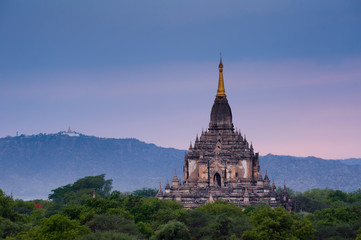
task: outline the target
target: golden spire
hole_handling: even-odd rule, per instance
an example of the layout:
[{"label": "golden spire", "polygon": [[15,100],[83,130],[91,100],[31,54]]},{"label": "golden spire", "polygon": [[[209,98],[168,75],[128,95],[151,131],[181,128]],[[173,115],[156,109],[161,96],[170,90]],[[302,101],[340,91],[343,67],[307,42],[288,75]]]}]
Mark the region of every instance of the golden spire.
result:
[{"label": "golden spire", "polygon": [[222,56],[220,53],[221,57],[220,55],[219,71],[219,81],[218,86],[217,93],[216,97],[224,97],[226,96],[224,87],[223,74],[223,67],[222,60]]}]

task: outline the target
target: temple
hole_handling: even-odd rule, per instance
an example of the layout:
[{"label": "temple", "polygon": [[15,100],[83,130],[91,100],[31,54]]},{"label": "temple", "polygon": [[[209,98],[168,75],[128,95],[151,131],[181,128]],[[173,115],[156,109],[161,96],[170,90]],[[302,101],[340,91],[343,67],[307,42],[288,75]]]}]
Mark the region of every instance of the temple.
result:
[{"label": "temple", "polygon": [[268,204],[272,207],[283,205],[287,210],[291,211],[293,207],[293,201],[287,193],[285,185],[283,190],[277,193],[275,183],[271,183],[266,171],[264,178],[262,176],[259,161],[259,154],[254,152],[253,147],[239,131],[235,131],[232,120],[232,112],[225,93],[223,74],[223,66],[222,59],[220,59],[219,68],[219,79],[217,92],[210,116],[210,121],[208,130],[202,132],[199,138],[198,134],[193,145],[191,144],[188,151],[185,155],[183,171],[183,180],[182,184],[175,171],[175,173],[170,185],[168,180],[163,193],[161,186],[157,195],[157,198],[175,200],[181,202],[186,209],[194,208],[205,203],[222,199],[242,207],[260,204]]}]

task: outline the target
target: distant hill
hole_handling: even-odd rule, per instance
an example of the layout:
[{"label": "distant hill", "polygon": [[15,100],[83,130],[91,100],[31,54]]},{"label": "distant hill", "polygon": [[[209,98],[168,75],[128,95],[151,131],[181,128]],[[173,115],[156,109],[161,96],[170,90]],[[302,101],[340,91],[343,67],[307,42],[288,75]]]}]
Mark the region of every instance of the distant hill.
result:
[{"label": "distant hill", "polygon": [[169,148],[164,148],[142,142],[136,139],[119,139],[101,138],[83,135],[73,136],[59,133],[57,134],[41,134],[37,135],[0,138],[0,187],[8,194],[13,191],[15,197],[27,199],[40,198],[47,198],[50,190],[66,184],[71,183],[81,177],[105,173],[107,179],[113,179],[113,188],[122,191],[130,191],[146,187],[158,187],[160,180],[165,180],[172,177],[175,169],[181,174],[185,151]]},{"label": "distant hill", "polygon": [[348,159],[342,160],[342,164],[343,163],[350,165],[361,165],[361,159],[359,158],[352,158]]},{"label": "distant hill", "polygon": [[334,189],[339,189],[345,191],[354,191],[361,187],[361,159],[329,160],[313,157],[304,157],[282,156],[269,154],[260,158],[261,169],[264,177],[265,170],[267,169],[270,178],[275,178],[275,182],[277,186],[283,186],[284,180],[286,180],[286,185],[291,188],[298,191],[303,191],[314,188],[324,188],[326,187]]},{"label": "distant hill", "polygon": [[[164,188],[166,179],[171,179],[176,168],[179,177],[182,177],[182,169],[185,150],[179,150],[171,148],[164,148],[142,142],[136,139],[123,139],[101,138],[79,134],[69,134],[61,132],[56,134],[40,134],[36,135],[0,138],[0,187],[8,194],[13,191],[15,198],[31,199],[38,198],[47,198],[50,190],[75,181],[81,177],[105,173],[107,178],[113,179],[114,190],[129,191],[146,187],[158,187],[161,180]],[[303,158],[288,156],[269,155],[261,157],[261,167],[263,174],[267,168],[270,179],[275,178],[277,186],[283,186],[283,180],[286,180],[287,185],[295,190],[302,191],[312,188],[322,188],[326,187],[348,191],[352,191],[361,187],[361,159],[333,160],[328,160],[312,157]]]}]

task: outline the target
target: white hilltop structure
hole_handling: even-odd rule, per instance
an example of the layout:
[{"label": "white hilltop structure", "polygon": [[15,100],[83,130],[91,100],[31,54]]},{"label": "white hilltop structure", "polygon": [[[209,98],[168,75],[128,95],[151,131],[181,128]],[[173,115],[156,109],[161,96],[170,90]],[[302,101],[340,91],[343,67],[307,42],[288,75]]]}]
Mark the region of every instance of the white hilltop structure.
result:
[{"label": "white hilltop structure", "polygon": [[60,133],[61,135],[65,135],[73,137],[79,137],[80,135],[80,133],[74,131],[69,127],[67,131],[61,131]]}]

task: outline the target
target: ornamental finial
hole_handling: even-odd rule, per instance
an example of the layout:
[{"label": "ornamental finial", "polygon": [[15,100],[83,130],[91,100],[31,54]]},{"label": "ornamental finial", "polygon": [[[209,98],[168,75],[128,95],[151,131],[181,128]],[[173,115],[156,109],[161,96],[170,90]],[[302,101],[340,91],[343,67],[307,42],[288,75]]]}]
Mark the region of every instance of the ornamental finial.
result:
[{"label": "ornamental finial", "polygon": [[220,56],[219,71],[219,82],[218,84],[217,95],[215,96],[220,97],[224,97],[226,96],[224,87],[223,72],[223,70],[222,55],[220,52]]}]

